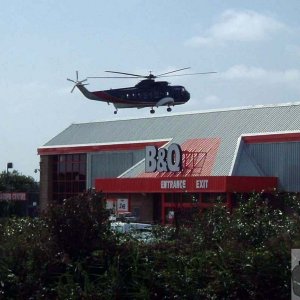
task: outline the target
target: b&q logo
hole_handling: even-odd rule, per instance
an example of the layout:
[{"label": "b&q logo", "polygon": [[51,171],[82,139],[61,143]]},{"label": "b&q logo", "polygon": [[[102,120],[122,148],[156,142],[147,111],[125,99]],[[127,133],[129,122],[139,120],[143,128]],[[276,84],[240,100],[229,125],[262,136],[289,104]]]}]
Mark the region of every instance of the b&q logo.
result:
[{"label": "b&q logo", "polygon": [[174,143],[169,146],[168,150],[164,148],[159,149],[155,146],[146,146],[145,161],[145,172],[149,173],[158,171],[159,172],[178,172],[182,170],[182,151],[180,145]]}]

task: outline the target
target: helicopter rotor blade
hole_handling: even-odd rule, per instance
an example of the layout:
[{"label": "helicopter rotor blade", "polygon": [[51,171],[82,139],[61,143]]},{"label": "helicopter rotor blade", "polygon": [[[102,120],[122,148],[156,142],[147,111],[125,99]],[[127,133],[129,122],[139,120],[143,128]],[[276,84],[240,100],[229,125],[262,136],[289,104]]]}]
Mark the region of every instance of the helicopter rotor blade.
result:
[{"label": "helicopter rotor blade", "polygon": [[71,79],[67,78],[67,80],[76,84],[80,84],[88,80],[87,78],[83,80],[77,81],[79,80],[75,81]]},{"label": "helicopter rotor blade", "polygon": [[[141,78],[139,77],[123,76],[93,76],[91,77],[86,77],[89,79],[101,78],[110,79],[134,79]],[[146,76],[141,76],[142,79],[143,78],[148,77]]]},{"label": "helicopter rotor blade", "polygon": [[104,71],[110,73],[121,74],[125,75],[138,77],[143,78],[145,78],[149,76],[140,75],[136,74],[128,73],[113,71]]},{"label": "helicopter rotor blade", "polygon": [[199,72],[195,73],[177,74],[172,74],[172,73],[173,73],[185,70],[190,69],[190,67],[186,67],[184,68],[178,69],[171,71],[159,74],[160,75],[153,75],[150,70],[150,75],[141,75],[137,74],[129,73],[114,71],[110,71],[108,70],[104,72],[106,72],[116,74],[127,75],[125,76],[92,76],[86,77],[88,78],[83,81],[85,81],[88,79],[98,79],[96,78],[105,79],[131,79],[144,78],[152,80],[156,78],[167,77],[180,76],[197,75],[217,73],[218,72]]},{"label": "helicopter rotor blade", "polygon": [[72,94],[74,90],[76,86],[76,85],[74,85],[71,91]]},{"label": "helicopter rotor blade", "polygon": [[177,72],[188,69],[190,69],[190,67],[187,67],[179,69],[164,73],[158,75],[155,77],[160,77],[160,76],[172,73]]},{"label": "helicopter rotor blade", "polygon": [[218,73],[216,72],[198,72],[196,73],[190,73],[182,74],[166,75],[159,75],[156,77],[168,77],[183,76],[196,75],[200,75],[211,74]]}]

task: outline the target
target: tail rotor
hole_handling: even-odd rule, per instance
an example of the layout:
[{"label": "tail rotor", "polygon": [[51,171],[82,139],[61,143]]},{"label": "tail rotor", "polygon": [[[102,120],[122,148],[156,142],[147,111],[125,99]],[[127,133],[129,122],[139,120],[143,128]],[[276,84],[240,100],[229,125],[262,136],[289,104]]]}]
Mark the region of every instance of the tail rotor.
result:
[{"label": "tail rotor", "polygon": [[79,80],[78,71],[76,71],[76,80],[74,80],[67,78],[67,80],[74,83],[74,85],[71,91],[71,93],[73,92],[75,88],[79,86],[84,86],[89,84],[87,83],[83,83],[87,81],[87,79]]}]

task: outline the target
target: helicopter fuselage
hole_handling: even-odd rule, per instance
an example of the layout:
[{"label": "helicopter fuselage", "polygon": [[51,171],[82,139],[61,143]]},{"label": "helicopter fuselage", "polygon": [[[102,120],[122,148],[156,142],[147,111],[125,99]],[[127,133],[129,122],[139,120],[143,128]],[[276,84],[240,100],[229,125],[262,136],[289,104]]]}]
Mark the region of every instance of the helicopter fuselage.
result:
[{"label": "helicopter fuselage", "polygon": [[[175,85],[171,85],[166,81],[155,81],[156,78],[176,76],[181,76],[205,74],[211,74],[217,72],[203,72],[183,74],[174,74],[174,73],[188,69],[191,67],[186,67],[184,68],[178,69],[155,75],[150,71],[150,75],[142,75],[116,71],[104,71],[108,73],[118,74],[118,76],[98,76],[88,77],[82,80],[78,80],[78,71],[76,71],[76,80],[67,79],[75,84],[72,89],[71,92],[77,87],[88,99],[110,103],[113,103],[116,109],[114,112],[116,115],[118,108],[138,108],[151,107],[150,113],[154,113],[154,107],[167,106],[168,113],[172,110],[171,106],[180,105],[186,103],[190,98],[190,93],[183,86]],[[91,92],[85,88],[86,82],[88,78],[105,78],[109,79],[116,78],[131,78],[135,79],[140,78],[145,78],[133,87],[96,91]]]},{"label": "helicopter fuselage", "polygon": [[92,100],[101,101],[109,103],[113,103],[116,109],[126,108],[130,108],[134,107],[139,108],[147,107],[172,106],[183,104],[187,102],[190,98],[190,94],[184,87],[179,85],[173,86],[169,85],[167,81],[160,81],[156,82],[151,79],[143,80],[133,87],[96,91],[90,92],[83,86],[79,85],[77,86],[86,97]]}]

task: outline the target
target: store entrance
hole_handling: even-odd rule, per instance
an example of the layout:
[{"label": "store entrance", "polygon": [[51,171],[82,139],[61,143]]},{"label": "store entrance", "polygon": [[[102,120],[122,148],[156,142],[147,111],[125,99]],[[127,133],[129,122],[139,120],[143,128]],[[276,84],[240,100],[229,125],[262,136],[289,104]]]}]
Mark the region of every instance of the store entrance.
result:
[{"label": "store entrance", "polygon": [[161,216],[162,214],[162,194],[160,193],[154,193],[153,195],[152,193],[153,203],[153,222],[157,224],[161,224],[162,222]]}]

